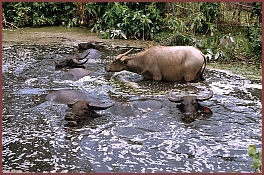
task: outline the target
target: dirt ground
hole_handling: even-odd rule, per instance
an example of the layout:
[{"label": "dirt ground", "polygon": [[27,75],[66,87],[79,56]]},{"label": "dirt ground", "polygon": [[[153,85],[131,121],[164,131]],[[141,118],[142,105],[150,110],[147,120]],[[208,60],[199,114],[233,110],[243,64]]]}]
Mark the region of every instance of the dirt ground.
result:
[{"label": "dirt ground", "polygon": [[126,46],[142,48],[148,48],[148,47],[153,45],[157,45],[158,44],[152,41],[133,40],[117,39],[102,39],[100,34],[94,34],[94,33],[90,35],[82,31],[80,32],[72,31],[68,31],[64,32],[65,28],[64,30],[60,30],[54,31],[53,28],[46,28],[46,30],[40,29],[21,29],[14,31],[2,31],[2,45],[5,47],[12,45],[20,44],[31,45],[51,45],[55,44],[70,45],[76,45],[81,42],[85,42],[92,41],[102,42],[107,45],[114,47],[118,46],[122,47]]}]

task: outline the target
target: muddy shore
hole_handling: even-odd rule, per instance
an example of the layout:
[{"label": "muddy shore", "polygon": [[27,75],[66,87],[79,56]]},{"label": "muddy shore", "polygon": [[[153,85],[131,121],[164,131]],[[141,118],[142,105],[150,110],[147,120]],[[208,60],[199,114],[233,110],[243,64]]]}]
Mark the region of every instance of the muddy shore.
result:
[{"label": "muddy shore", "polygon": [[2,32],[2,45],[5,47],[12,45],[20,44],[31,45],[51,45],[55,44],[68,45],[76,45],[81,42],[86,42],[93,41],[102,42],[112,47],[121,46],[131,47],[146,48],[153,45],[157,45],[157,43],[150,41],[136,40],[114,39],[102,39],[101,35],[96,33],[92,33],[87,29],[80,28],[76,28],[72,29],[73,28],[59,27],[45,27],[41,28],[22,28],[18,30],[14,31],[10,31],[4,30]]}]

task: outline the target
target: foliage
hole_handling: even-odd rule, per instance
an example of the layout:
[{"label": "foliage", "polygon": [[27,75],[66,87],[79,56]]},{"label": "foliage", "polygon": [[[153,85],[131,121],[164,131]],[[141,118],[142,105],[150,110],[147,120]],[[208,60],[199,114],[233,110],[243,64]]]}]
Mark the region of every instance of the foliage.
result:
[{"label": "foliage", "polygon": [[[116,2],[114,3],[108,3],[105,9],[105,13],[104,13],[93,27],[92,31],[98,32],[98,31],[102,33],[104,38],[113,38],[120,35],[113,35],[117,31],[121,31],[118,33],[122,34],[121,36],[125,38],[137,38],[150,39],[156,33],[160,30],[159,24],[163,21],[162,15],[162,11],[157,8],[157,3],[150,3],[144,4],[147,6],[140,6],[140,3],[125,3]],[[133,11],[132,8],[134,5],[135,9]]]},{"label": "foliage", "polygon": [[26,2],[4,2],[3,4],[2,2],[3,12],[6,16],[6,20],[13,23],[17,26],[19,27],[28,26],[51,25],[60,25],[63,21],[68,23],[68,22],[72,21],[73,17],[73,13],[72,8],[73,10],[74,4],[72,3],[50,2],[32,2],[34,3]]},{"label": "foliage", "polygon": [[16,3],[10,2],[12,3],[3,2],[2,4],[3,12],[5,15],[7,21],[10,22],[15,23],[15,25],[20,27],[21,26],[28,25],[30,20],[30,18],[28,14],[31,9],[32,8],[28,6],[24,3],[18,2],[20,3]]},{"label": "foliage", "polygon": [[197,4],[200,8],[198,11],[197,8],[192,8],[190,13],[187,19],[189,19],[190,30],[195,34],[196,32],[201,33],[209,33],[212,35],[216,30],[216,28],[215,23],[220,13],[220,3],[212,3],[206,2],[208,3],[199,3]]},{"label": "foliage", "polygon": [[254,18],[257,18],[259,24],[260,23],[262,22],[262,3],[260,2],[254,2],[253,1],[252,6],[253,7],[250,15],[250,20],[254,20]]},{"label": "foliage", "polygon": [[253,162],[251,166],[253,169],[254,167],[254,171],[257,172],[262,172],[262,161],[261,163],[262,155],[262,151],[258,151],[258,153],[255,145],[249,145],[248,150],[248,155],[252,158]]},{"label": "foliage", "polygon": [[197,40],[190,35],[181,33],[182,32],[169,33],[171,32],[161,32],[153,37],[154,40],[160,43],[160,45],[168,46],[181,45],[194,45],[196,44],[195,41]]},{"label": "foliage", "polygon": [[220,11],[220,3],[213,3],[207,2],[209,3],[202,3],[200,7],[200,12],[203,13],[204,17],[204,19],[202,19],[202,31],[203,33],[207,33],[210,32],[211,34],[211,36],[216,29],[214,25],[219,15]]},{"label": "foliage", "polygon": [[[260,59],[262,56],[262,3],[258,2],[255,2],[251,4],[253,7],[250,16],[250,20],[254,21],[251,26],[248,26],[248,30],[246,36],[246,37],[248,41],[246,45],[247,45],[247,49],[246,47],[245,51],[247,53],[248,57],[255,59]],[[258,20],[255,20],[256,19]]]},{"label": "foliage", "polygon": [[238,47],[234,39],[234,37],[229,34],[230,35],[215,35],[207,37],[207,40],[201,44],[201,48],[204,52],[210,61],[211,60],[219,60],[222,62],[228,62],[232,59],[236,58],[238,54],[237,49]]},{"label": "foliage", "polygon": [[245,51],[248,55],[250,57],[254,59],[258,59],[262,57],[262,25],[256,25],[252,27],[248,27],[247,39],[248,41],[246,45],[247,45],[246,51]]}]

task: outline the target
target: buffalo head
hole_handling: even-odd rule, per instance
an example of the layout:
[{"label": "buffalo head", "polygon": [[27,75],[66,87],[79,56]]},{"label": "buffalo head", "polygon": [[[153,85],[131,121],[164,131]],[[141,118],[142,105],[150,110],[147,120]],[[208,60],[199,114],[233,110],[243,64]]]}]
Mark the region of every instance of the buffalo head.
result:
[{"label": "buffalo head", "polygon": [[64,118],[68,123],[68,124],[72,126],[76,126],[76,125],[89,117],[95,118],[101,116],[94,111],[95,110],[103,110],[113,106],[113,104],[103,105],[95,105],[90,103],[90,102],[83,100],[79,100],[74,103],[68,103],[68,107],[71,108],[71,112],[66,113],[65,117]]},{"label": "buffalo head", "polygon": [[[55,67],[58,68],[66,67],[77,68],[85,68],[84,65],[88,60],[87,55],[88,57],[89,53],[88,51],[84,56],[84,57],[80,57],[79,55],[75,56],[76,55],[72,56],[69,57],[65,59],[67,60],[63,60],[56,62],[55,63]],[[85,58],[86,58],[86,59],[86,60],[82,62],[79,60],[85,59]]]},{"label": "buffalo head", "polygon": [[78,48],[79,50],[94,49],[101,51],[103,50],[104,46],[101,44],[97,42],[82,42],[78,44]]},{"label": "buffalo head", "polygon": [[175,98],[171,97],[171,92],[168,98],[171,101],[177,103],[181,103],[178,105],[177,106],[183,114],[182,115],[182,120],[185,121],[192,122],[197,116],[198,112],[202,114],[212,115],[212,112],[210,108],[205,106],[203,106],[198,102],[203,101],[210,99],[213,95],[213,91],[211,89],[210,92],[207,96],[186,96]]},{"label": "buffalo head", "polygon": [[128,60],[127,58],[129,57],[125,56],[133,50],[133,48],[128,51],[122,54],[120,54],[113,58],[113,62],[104,69],[108,72],[118,72],[123,70],[126,69],[126,65]]}]

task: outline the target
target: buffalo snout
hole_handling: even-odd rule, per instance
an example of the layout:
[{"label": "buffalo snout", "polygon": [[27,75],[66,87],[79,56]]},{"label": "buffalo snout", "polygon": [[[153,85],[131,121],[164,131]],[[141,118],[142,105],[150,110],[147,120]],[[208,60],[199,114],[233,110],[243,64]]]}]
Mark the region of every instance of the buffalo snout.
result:
[{"label": "buffalo snout", "polygon": [[76,126],[78,122],[77,121],[73,113],[71,112],[68,113],[67,112],[64,118],[67,122],[67,124],[72,126]]},{"label": "buffalo snout", "polygon": [[196,113],[183,113],[181,117],[182,120],[186,122],[193,122],[194,121],[196,117]]}]

